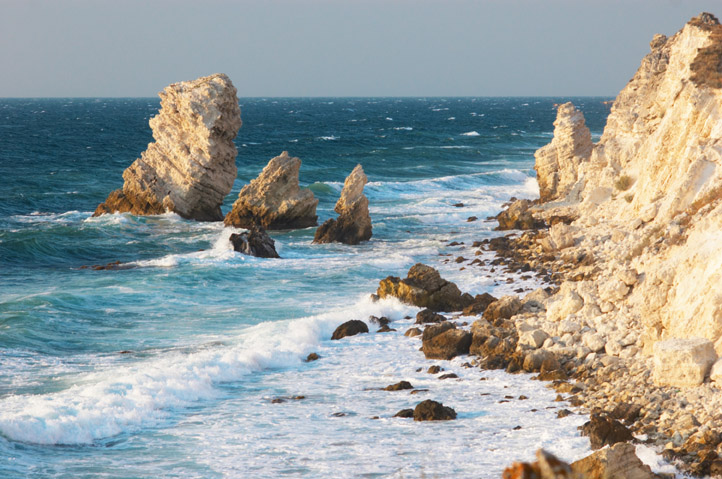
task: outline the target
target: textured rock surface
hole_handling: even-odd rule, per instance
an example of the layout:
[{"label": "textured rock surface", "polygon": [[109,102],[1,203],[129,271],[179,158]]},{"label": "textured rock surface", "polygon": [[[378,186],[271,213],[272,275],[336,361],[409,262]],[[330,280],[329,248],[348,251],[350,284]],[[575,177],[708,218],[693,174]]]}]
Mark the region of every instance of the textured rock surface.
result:
[{"label": "textured rock surface", "polygon": [[712,341],[702,339],[670,339],[657,342],[654,346],[654,379],[657,384],[680,387],[696,386],[704,382],[705,377],[717,358]]},{"label": "textured rock surface", "polygon": [[165,88],[161,93],[161,111],[149,121],[155,139],[142,154],[123,174],[124,184],[122,189],[111,192],[106,201],[97,207],[94,216],[116,212],[128,212],[140,215],[162,214],[170,210],[185,218],[206,221],[222,220],[221,205],[224,198],[230,191],[236,176],[235,158],[237,153],[233,141],[241,125],[241,121],[236,89],[225,74],[216,74],[192,81],[176,83]]},{"label": "textured rock surface", "polygon": [[280,258],[275,248],[275,243],[261,226],[253,225],[248,232],[238,233],[234,233],[229,237],[235,251],[249,255],[264,258]]},{"label": "textured rock surface", "polygon": [[459,355],[468,354],[472,339],[472,335],[470,332],[454,328],[449,328],[435,334],[426,334],[426,331],[422,336],[422,350],[427,359],[440,359],[449,360]]},{"label": "textured rock surface", "polygon": [[525,230],[544,227],[544,222],[534,217],[530,210],[535,204],[529,200],[524,199],[518,200],[511,203],[508,208],[504,210],[496,216],[499,226],[495,229],[500,230]]},{"label": "textured rock surface", "polygon": [[278,156],[270,160],[258,177],[242,188],[231,210],[223,220],[226,225],[245,228],[257,223],[270,230],[306,228],[317,224],[316,208],[318,201],[310,190],[306,188],[300,188],[299,181],[299,172],[302,161],[298,158],[289,156],[285,150]]},{"label": "textured rock surface", "polygon": [[357,165],[345,181],[340,198],[335,206],[335,210],[340,216],[336,219],[330,219],[323,223],[317,230],[314,237],[314,243],[323,243],[338,242],[354,245],[370,239],[372,235],[372,228],[368,205],[368,200],[363,193],[364,186],[368,181],[361,165]]},{"label": "textured rock surface", "polygon": [[584,116],[572,103],[568,102],[558,107],[553,140],[550,144],[542,148],[535,153],[535,168],[540,191],[540,197],[542,201],[549,201],[566,196],[578,179],[578,171],[581,163],[587,161],[591,153],[593,144],[590,131],[586,126]]},{"label": "textured rock surface", "polygon": [[427,308],[433,311],[460,311],[473,302],[473,298],[467,294],[462,294],[456,285],[442,278],[436,269],[418,262],[409,270],[407,278],[401,279],[397,277],[390,276],[380,282],[377,294],[380,298],[391,296],[396,297],[405,302],[417,306]]},{"label": "textured rock surface", "polygon": [[344,323],[337,327],[333,334],[331,338],[333,340],[338,340],[348,336],[353,336],[359,334],[366,333],[370,332],[365,322],[358,320],[351,320]]},{"label": "textured rock surface", "polygon": [[456,419],[456,412],[450,407],[445,406],[441,403],[431,400],[425,400],[418,404],[414,409],[413,417],[415,421],[425,421],[448,420]]}]

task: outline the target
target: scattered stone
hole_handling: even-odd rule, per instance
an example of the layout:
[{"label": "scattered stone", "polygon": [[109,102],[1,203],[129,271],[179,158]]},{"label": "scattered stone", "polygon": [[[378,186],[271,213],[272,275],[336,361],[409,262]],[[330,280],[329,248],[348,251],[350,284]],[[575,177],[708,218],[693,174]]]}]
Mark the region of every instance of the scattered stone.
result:
[{"label": "scattered stone", "polygon": [[413,386],[407,381],[401,381],[395,384],[391,385],[390,385],[384,388],[385,391],[395,391],[413,389]]},{"label": "scattered stone", "polygon": [[413,416],[415,421],[451,420],[456,419],[456,413],[452,408],[444,406],[443,404],[432,400],[425,400],[418,404],[414,409]]},{"label": "scattered stone", "polygon": [[330,219],[323,223],[316,231],[313,243],[325,243],[338,242],[353,245],[358,244],[362,241],[368,241],[372,235],[372,227],[368,207],[368,199],[363,193],[363,189],[368,180],[360,164],[358,164],[346,179],[340,197],[334,209],[340,216],[336,219]]},{"label": "scattered stone", "polygon": [[427,359],[443,359],[448,360],[459,355],[468,354],[472,339],[472,333],[458,329],[451,322],[444,322],[439,324],[426,327],[422,336],[422,350]]},{"label": "scattered stone", "polygon": [[379,333],[392,332],[398,331],[396,329],[392,328],[391,329],[388,325],[384,325],[375,332]]},{"label": "scattered stone", "polygon": [[299,173],[301,162],[300,158],[290,157],[285,150],[281,155],[271,159],[258,177],[242,188],[237,199],[223,221],[226,225],[243,228],[248,228],[257,223],[269,230],[293,229],[310,227],[317,224],[316,208],[318,201],[310,190],[299,186]]},{"label": "scattered stone", "polygon": [[414,418],[414,409],[403,409],[396,413],[393,417],[408,418]]},{"label": "scattered stone", "polygon": [[422,330],[418,328],[414,327],[407,329],[407,331],[403,334],[408,337],[413,337],[418,336],[422,334]]},{"label": "scattered stone", "polygon": [[534,203],[529,200],[516,200],[508,208],[497,215],[495,219],[499,222],[499,226],[495,229],[500,230],[526,230],[540,228],[545,226],[544,222],[535,218],[530,210]]},{"label": "scattered stone", "polygon": [[463,314],[467,316],[478,315],[483,314],[486,309],[489,305],[498,299],[488,293],[483,293],[475,296],[472,303],[467,306],[463,309]]},{"label": "scattered stone", "polygon": [[160,93],[161,109],[149,122],[154,140],[135,162],[123,172],[123,188],[112,192],[105,201],[98,206],[93,216],[117,212],[128,212],[138,215],[157,215],[171,210],[184,218],[202,221],[218,221],[222,219],[221,206],[226,195],[231,191],[237,172],[235,160],[237,151],[233,141],[242,123],[236,88],[225,74],[215,74],[192,81],[171,84]]},{"label": "scattered stone", "polygon": [[563,418],[573,414],[572,412],[567,409],[560,409],[557,414],[557,418]]},{"label": "scattered stone", "polygon": [[436,323],[440,323],[446,321],[446,317],[426,308],[417,313],[416,318],[416,324]]},{"label": "scattered stone", "polygon": [[600,449],[606,445],[613,445],[620,442],[628,442],[634,439],[631,432],[623,425],[619,422],[609,417],[598,414],[592,414],[589,421],[580,427],[582,435],[589,436],[592,450]]},{"label": "scattered stone", "polygon": [[275,248],[275,242],[266,232],[262,226],[256,224],[251,226],[248,232],[244,232],[239,234],[235,233],[231,234],[230,241],[235,251],[248,255],[263,258],[280,258]]},{"label": "scattered stone", "polygon": [[459,378],[457,377],[459,376],[454,373],[446,373],[448,374],[444,374],[438,377],[439,380],[452,379]]},{"label": "scattered stone", "polygon": [[635,422],[640,416],[642,410],[642,406],[638,404],[624,403],[619,403],[613,410],[609,415],[613,418],[618,420],[623,421],[627,424],[631,424]]},{"label": "scattered stone", "polygon": [[437,365],[433,365],[428,368],[427,373],[432,374],[437,374],[442,371],[444,369]]},{"label": "scattered stone", "polygon": [[305,362],[311,362],[320,359],[320,357],[318,354],[314,352],[309,354],[306,359]]},{"label": "scattered stone", "polygon": [[357,320],[350,320],[337,327],[332,336],[331,340],[338,340],[348,336],[353,336],[362,333],[368,333],[369,331],[368,326],[363,321]]},{"label": "scattered stone", "polygon": [[605,448],[590,455],[571,464],[572,470],[577,474],[581,475],[584,479],[610,479],[614,478],[635,479],[655,479],[657,476],[651,471],[650,467],[644,464],[636,455],[636,448],[632,444],[626,443],[618,443],[609,448]]},{"label": "scattered stone", "polygon": [[501,319],[508,319],[520,312],[522,308],[522,304],[517,296],[505,296],[493,302],[488,305],[483,314],[484,319],[491,321]]}]

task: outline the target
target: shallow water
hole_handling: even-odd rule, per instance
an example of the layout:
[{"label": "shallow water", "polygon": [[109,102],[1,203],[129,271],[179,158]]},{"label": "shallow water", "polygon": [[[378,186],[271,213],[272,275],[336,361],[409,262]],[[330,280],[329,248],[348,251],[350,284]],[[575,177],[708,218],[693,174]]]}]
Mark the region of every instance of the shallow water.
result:
[{"label": "shallow water", "polygon": [[[554,394],[526,377],[466,369],[462,358],[443,365],[461,378],[441,381],[424,372],[430,364],[418,350],[419,340],[402,337],[416,309],[389,300],[373,304],[367,298],[386,275],[403,275],[414,262],[426,261],[471,294],[487,292],[497,295],[537,287],[533,280],[507,285],[507,275],[442,263],[442,254],[470,256],[472,250],[446,246],[452,241],[467,243],[492,236],[494,223],[485,221],[511,196],[536,197],[532,152],[551,138],[557,98],[434,99],[241,99],[243,126],[237,138],[239,177],[223,208],[227,212],[241,187],[257,175],[270,158],[285,150],[302,159],[301,180],[319,199],[319,222],[330,217],[345,176],[360,162],[371,180],[366,188],[374,229],[372,241],[358,246],[310,244],[314,230],[271,232],[282,259],[257,259],[232,252],[228,239],[233,230],[218,223],[194,223],[170,214],[153,217],[112,215],[91,219],[93,208],[122,183],[122,172],[152,140],[146,120],[159,108],[157,99],[0,100],[0,223],[0,477],[442,477],[496,477],[512,459],[528,459],[542,445],[570,460],[587,452],[587,441],[577,436],[578,415],[556,421]],[[390,416],[427,398],[439,399],[460,413],[456,422],[423,425]],[[391,316],[396,333],[372,334],[330,342],[333,328],[349,319],[367,319],[370,314]],[[601,98],[574,99],[597,136],[609,111]],[[374,390],[403,379],[430,392],[414,394]],[[94,271],[81,266],[125,262],[130,269]],[[272,398],[297,395],[306,399],[271,403]],[[305,364],[302,359],[314,350],[322,360]]]}]

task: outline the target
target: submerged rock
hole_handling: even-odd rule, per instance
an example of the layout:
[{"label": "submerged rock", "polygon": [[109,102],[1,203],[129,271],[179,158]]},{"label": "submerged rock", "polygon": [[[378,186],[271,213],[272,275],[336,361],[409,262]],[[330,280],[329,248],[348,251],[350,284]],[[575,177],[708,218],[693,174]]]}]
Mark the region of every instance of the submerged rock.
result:
[{"label": "submerged rock", "polygon": [[121,189],[111,192],[105,202],[100,204],[95,211],[94,216],[117,212],[128,212],[139,215],[154,215],[172,211],[185,218],[203,221],[220,221],[223,217],[220,208],[224,198],[231,190],[237,171],[235,161],[237,152],[233,141],[241,125],[241,121],[236,89],[225,74],[217,74],[191,81],[172,84],[159,93],[161,100],[161,111],[149,121],[154,140],[135,162],[123,172],[124,185]]},{"label": "submerged rock", "polygon": [[334,209],[340,216],[336,219],[330,219],[323,223],[316,231],[313,243],[326,243],[337,242],[354,245],[370,239],[372,235],[372,227],[368,207],[368,199],[363,193],[363,189],[368,180],[361,165],[357,165],[345,181],[341,196]]},{"label": "submerged rock", "polygon": [[300,158],[290,157],[287,151],[283,151],[280,155],[270,160],[258,177],[242,188],[231,210],[224,219],[225,225],[243,228],[250,228],[253,224],[257,223],[270,230],[306,228],[317,224],[316,209],[318,202],[309,188],[300,188],[299,182]]},{"label": "submerged rock", "polygon": [[441,403],[431,400],[425,400],[418,404],[414,409],[413,415],[414,421],[425,421],[448,420],[456,419],[456,412],[452,408],[445,406]]},{"label": "submerged rock", "polygon": [[275,248],[275,242],[260,225],[253,225],[248,232],[244,232],[239,234],[235,233],[229,237],[235,251],[252,256],[264,258],[280,258]]},{"label": "submerged rock", "polygon": [[333,340],[338,340],[348,336],[352,336],[363,333],[368,333],[369,331],[368,327],[365,322],[358,320],[351,320],[344,323],[337,327],[333,334],[331,338]]},{"label": "submerged rock", "polygon": [[377,294],[381,299],[389,296],[396,297],[409,304],[430,309],[435,312],[442,311],[460,311],[473,302],[473,298],[468,294],[462,294],[456,285],[442,278],[437,270],[424,264],[418,263],[409,270],[407,278],[401,279],[397,277],[390,276],[380,282]]}]

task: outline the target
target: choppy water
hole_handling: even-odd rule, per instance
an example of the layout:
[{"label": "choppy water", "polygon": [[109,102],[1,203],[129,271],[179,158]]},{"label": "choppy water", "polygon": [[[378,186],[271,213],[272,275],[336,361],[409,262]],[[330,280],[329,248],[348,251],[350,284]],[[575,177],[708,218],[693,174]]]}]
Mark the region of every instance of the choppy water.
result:
[{"label": "choppy water", "polygon": [[[154,217],[119,215],[90,218],[95,206],[122,183],[122,172],[152,140],[147,122],[159,107],[156,99],[0,99],[0,477],[498,477],[503,466],[513,459],[528,459],[542,445],[571,459],[587,452],[587,440],[576,437],[577,415],[557,421],[553,393],[524,376],[466,370],[463,357],[444,365],[461,379],[440,381],[422,371],[435,362],[423,359],[418,340],[402,337],[417,309],[390,300],[372,304],[367,297],[387,275],[403,275],[414,262],[426,261],[470,293],[504,294],[520,286],[505,283],[506,276],[442,263],[439,254],[460,253],[447,243],[490,238],[494,223],[466,219],[494,215],[510,196],[533,197],[538,194],[533,176],[533,152],[552,138],[555,104],[567,99],[433,99],[241,99],[243,126],[237,136],[239,177],[223,208],[227,212],[241,187],[257,175],[270,158],[285,150],[302,159],[301,180],[319,197],[319,221],[330,218],[344,178],[360,162],[371,181],[366,187],[374,229],[373,240],[360,246],[310,245],[314,229],[272,233],[282,259],[256,259],[232,252],[222,223],[191,223],[171,214]],[[337,325],[349,319],[367,319],[370,314],[391,316],[398,333],[363,335],[333,343],[327,339]],[[458,411],[458,421],[429,425],[390,417],[426,398],[441,400]],[[599,135],[608,111],[601,98],[575,99],[594,134]],[[414,395],[373,390],[404,379],[430,391]],[[93,271],[80,266],[113,262],[131,263],[133,269]],[[306,364],[301,359],[314,350],[323,360]],[[272,403],[271,399],[298,395],[306,399]],[[531,398],[499,403],[506,395]]]}]

